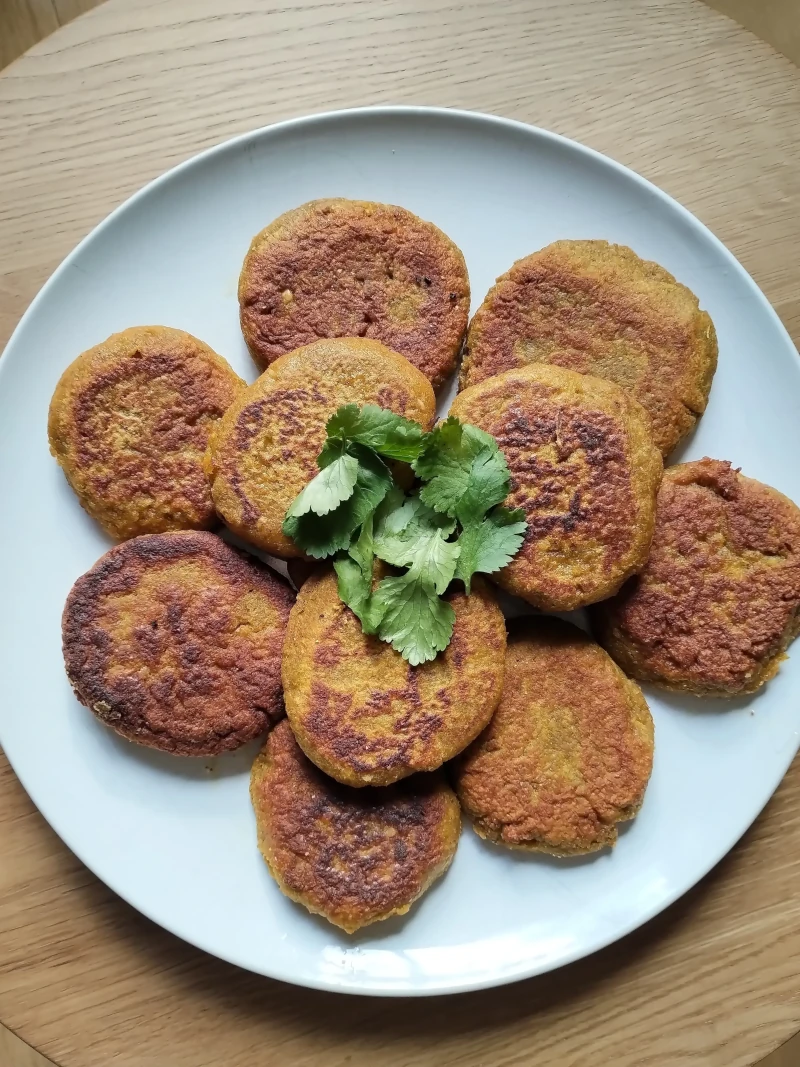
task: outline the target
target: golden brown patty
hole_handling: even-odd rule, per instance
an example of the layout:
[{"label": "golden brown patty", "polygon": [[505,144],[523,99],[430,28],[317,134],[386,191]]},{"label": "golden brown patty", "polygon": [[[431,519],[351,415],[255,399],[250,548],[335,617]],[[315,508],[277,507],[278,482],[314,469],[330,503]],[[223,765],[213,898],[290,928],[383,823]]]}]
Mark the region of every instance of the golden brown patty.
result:
[{"label": "golden brown patty", "polygon": [[600,641],[629,675],[671,689],[721,697],[755,691],[775,674],[787,648],[800,629],[800,509],[776,490],[739,474],[728,462],[705,459],[668,468],[658,498],[655,535],[649,560],[641,574],[625,586],[616,598],[597,607],[593,620]]},{"label": "golden brown patty", "polygon": [[490,725],[456,764],[455,779],[459,798],[480,836],[508,846],[563,855],[591,852],[616,843],[618,823],[632,818],[640,808],[651,771],[653,755],[653,723],[643,695],[601,648],[575,627],[554,618],[517,620],[509,635],[504,695]]},{"label": "golden brown patty", "polygon": [[524,509],[528,527],[523,546],[512,562],[494,577],[503,588],[546,610],[571,610],[610,596],[646,562],[654,523],[655,498],[662,471],[662,460],[652,441],[648,417],[639,404],[613,383],[554,366],[534,364],[487,379],[457,395],[450,413],[494,435],[506,457],[513,481],[508,505]]},{"label": "golden brown patty", "polygon": [[361,201],[329,199],[313,201],[281,215],[253,239],[242,269],[239,285],[240,318],[243,333],[254,360],[263,369],[280,355],[321,338],[353,336],[377,339],[405,356],[438,387],[453,371],[466,329],[470,298],[467,270],[462,252],[442,231],[400,207]]},{"label": "golden brown patty", "polygon": [[461,822],[458,801],[441,774],[417,775],[411,780],[380,789],[353,790],[326,777],[304,756],[285,720],[274,729],[252,767],[250,794],[256,817],[259,849],[279,887],[286,895],[350,933],[368,924],[404,913],[449,866],[457,847]]},{"label": "golden brown patty", "polygon": [[350,403],[375,404],[416,421],[428,430],[435,415],[435,398],[429,381],[404,358],[376,341],[350,338],[319,341],[281,357],[252,385],[242,392],[213,430],[205,462],[217,511],[235,533],[274,555],[287,559],[304,555],[281,530],[287,507],[318,471],[316,460],[326,438],[325,424],[339,406]]},{"label": "golden brown patty", "polygon": [[666,456],[704,412],[717,362],[717,342],[713,323],[692,292],[656,263],[642,260],[629,248],[604,241],[575,241],[563,240],[516,262],[496,283],[471,321],[462,373],[462,387],[473,385],[497,373],[533,362],[552,363],[613,381],[629,391],[650,413],[656,444]]},{"label": "golden brown patty", "polygon": [[457,614],[450,646],[433,661],[413,668],[389,645],[363,633],[360,621],[338,598],[336,575],[329,569],[318,569],[303,584],[290,618],[282,673],[287,713],[300,746],[318,767],[347,786],[387,785],[415,772],[433,770],[465,748],[485,726],[499,701],[503,680],[505,621],[486,583],[474,580],[471,597],[451,592],[446,597]]},{"label": "golden brown patty", "polygon": [[222,358],[191,334],[165,327],[149,326],[127,329],[82,354],[64,371],[51,401],[48,427],[51,450],[85,509],[116,539],[180,529],[205,529],[217,522],[202,464],[210,430],[245,384]]},{"label": "golden brown patty", "polygon": [[67,674],[79,700],[108,725],[128,739],[181,755],[208,756],[235,748],[259,735],[283,713],[280,665],[285,630],[294,595],[284,581],[266,566],[241,554],[210,532],[176,532],[135,538],[111,549],[73,586],[63,613],[63,646]]}]

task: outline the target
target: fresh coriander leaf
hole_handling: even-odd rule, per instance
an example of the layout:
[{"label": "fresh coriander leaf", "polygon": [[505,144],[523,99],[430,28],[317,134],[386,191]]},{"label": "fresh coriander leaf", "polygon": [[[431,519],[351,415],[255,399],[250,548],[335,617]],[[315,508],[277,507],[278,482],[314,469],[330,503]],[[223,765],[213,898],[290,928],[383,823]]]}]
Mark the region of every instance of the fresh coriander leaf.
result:
[{"label": "fresh coriander leaf", "polygon": [[436,513],[421,502],[418,497],[412,497],[393,512],[389,513],[379,526],[374,543],[375,555],[396,567],[410,567],[410,576],[431,583],[439,594],[445,591],[454,574],[459,551],[457,544],[446,540],[455,527],[455,521]]},{"label": "fresh coriander leaf", "polygon": [[360,408],[353,403],[339,408],[328,421],[326,428],[329,439],[340,439],[344,441],[354,441],[372,449],[389,459],[411,462],[419,455],[423,443],[424,433],[420,425],[379,406],[367,404]]},{"label": "fresh coriander leaf", "polygon": [[455,520],[436,512],[422,503],[418,495],[404,497],[401,493],[396,496],[389,495],[376,513],[375,531],[374,535],[376,544],[390,541],[397,538],[412,539],[433,528],[440,529],[446,537],[455,530]]},{"label": "fresh coriander leaf", "polygon": [[389,516],[402,507],[406,499],[403,490],[395,483],[388,492],[374,513],[373,532],[376,537],[379,531],[383,528]]},{"label": "fresh coriander leaf", "polygon": [[361,622],[363,631],[368,634],[374,634],[381,614],[371,600],[374,561],[373,544],[373,516],[371,513],[363,522],[358,539],[351,544],[347,555],[341,556],[334,561],[334,566],[338,580],[338,592],[341,600],[354,612]]},{"label": "fresh coriander leaf", "polygon": [[346,453],[335,458],[327,465],[311,480],[294,500],[287,511],[286,516],[299,518],[311,511],[318,516],[327,515],[352,495],[355,488],[359,467],[358,459]]},{"label": "fresh coriander leaf", "polygon": [[451,605],[438,597],[432,584],[406,575],[383,579],[373,594],[373,600],[381,614],[377,629],[378,636],[390,644],[413,666],[432,660],[450,643],[456,615]]},{"label": "fresh coriander leaf", "polygon": [[363,521],[358,538],[350,545],[349,555],[359,567],[365,577],[371,584],[374,560],[373,531],[374,517],[372,513]]},{"label": "fresh coriander leaf", "polygon": [[423,502],[436,510],[458,518],[464,524],[477,521],[492,507],[504,499],[510,489],[510,478],[506,462],[493,437],[478,428],[468,424],[462,425],[456,418],[451,416],[427,435],[422,454],[414,465],[415,471],[426,483],[419,494]]},{"label": "fresh coriander leaf", "polygon": [[353,403],[340,406],[334,414],[330,416],[326,424],[326,433],[329,438],[349,439],[351,432],[358,422],[360,411],[359,405]]},{"label": "fresh coriander leaf", "polygon": [[456,516],[463,526],[480,521],[489,510],[504,501],[510,490],[510,474],[502,452],[485,448],[480,451],[473,461],[470,469],[466,488],[455,508]]},{"label": "fresh coriander leaf", "polygon": [[361,621],[363,626],[367,603],[371,594],[371,579],[365,582],[363,573],[359,565],[347,554],[343,554],[334,560],[334,566],[337,576],[338,594],[341,601],[351,609]]},{"label": "fresh coriander leaf", "polygon": [[464,581],[467,594],[471,593],[471,577],[476,572],[493,573],[507,565],[522,545],[527,525],[522,508],[513,510],[503,507],[495,507],[481,522],[465,527],[457,542],[460,549],[454,576]]},{"label": "fresh coriander leaf", "polygon": [[454,576],[460,551],[458,543],[447,541],[440,530],[434,530],[417,540],[410,562],[409,576],[433,585],[437,594],[443,594]]},{"label": "fresh coriander leaf", "polygon": [[318,467],[322,470],[326,468],[331,464],[345,452],[347,448],[347,443],[339,439],[327,439],[324,443],[316,461]]},{"label": "fresh coriander leaf", "polygon": [[419,457],[413,465],[416,473],[424,480],[428,480],[436,474],[442,461],[456,459],[468,462],[484,448],[498,450],[497,442],[491,435],[470,424],[463,424],[452,414],[425,436],[423,448]]},{"label": "fresh coriander leaf", "polygon": [[300,516],[287,515],[282,526],[283,532],[311,557],[317,559],[325,558],[348,548],[354,532],[381,502],[393,485],[391,472],[375,453],[358,445],[351,445],[351,449],[358,462],[358,471],[352,495],[327,515],[322,517],[310,512]]},{"label": "fresh coriander leaf", "polygon": [[378,557],[396,567],[410,567],[409,574],[432,584],[439,595],[444,592],[455,574],[456,564],[460,551],[457,542],[448,542],[439,529],[433,529],[413,539],[399,538],[382,540],[376,547]]},{"label": "fresh coriander leaf", "polygon": [[389,493],[375,514],[374,537],[376,542],[401,535],[406,531],[418,509],[422,506],[418,496],[407,497],[396,486],[393,491]]}]

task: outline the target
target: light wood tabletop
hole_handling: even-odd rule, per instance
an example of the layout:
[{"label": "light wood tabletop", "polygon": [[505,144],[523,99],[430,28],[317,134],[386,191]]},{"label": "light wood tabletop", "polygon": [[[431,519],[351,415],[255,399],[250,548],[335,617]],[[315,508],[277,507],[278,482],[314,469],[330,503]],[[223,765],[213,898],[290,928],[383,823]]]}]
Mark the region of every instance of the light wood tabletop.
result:
[{"label": "light wood tabletop", "polygon": [[[49,36],[0,74],[0,343],[4,343],[38,288],[75,243],[124,198],[169,167],[217,141],[281,118],[364,103],[409,102],[477,109],[522,119],[578,139],[636,169],[685,204],[730,247],[764,290],[796,341],[800,340],[800,73],[786,57],[697,0],[317,0],[111,0]],[[537,1067],[750,1067],[800,1029],[800,764],[797,760],[763,814],[735,849],[703,882],[650,924],[608,949],[551,975],[482,993],[418,1001],[351,998],[297,989],[238,970],[183,944],[128,907],[84,868],[46,826],[0,755],[0,1020],[61,1067],[249,1067],[254,1063],[303,1067],[511,1067],[536,1063]]]}]

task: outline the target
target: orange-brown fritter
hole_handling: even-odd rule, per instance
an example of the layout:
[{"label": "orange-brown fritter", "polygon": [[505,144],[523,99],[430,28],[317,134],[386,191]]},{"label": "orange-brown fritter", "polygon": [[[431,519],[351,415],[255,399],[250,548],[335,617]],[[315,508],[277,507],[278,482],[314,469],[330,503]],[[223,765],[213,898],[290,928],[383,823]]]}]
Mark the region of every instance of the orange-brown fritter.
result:
[{"label": "orange-brown fritter", "polygon": [[318,472],[316,460],[326,438],[326,422],[342,404],[375,404],[417,422],[428,430],[435,416],[435,398],[429,381],[403,357],[378,342],[356,337],[318,341],[277,359],[254,384],[243,391],[213,430],[205,462],[216,509],[233,532],[275,556],[287,559],[304,555],[281,530],[286,511],[299,492]]},{"label": "orange-brown fritter", "polygon": [[572,610],[610,596],[646,562],[654,525],[655,499],[662,472],[662,459],[652,440],[648,417],[640,405],[614,383],[552,365],[534,364],[494,376],[457,395],[450,413],[494,435],[505,454],[513,483],[507,504],[524,510],[528,528],[519,554],[493,578],[506,590],[545,610]]},{"label": "orange-brown fritter", "polygon": [[457,799],[440,773],[418,775],[404,782],[378,789],[353,790],[326,777],[303,754],[285,720],[273,730],[252,768],[250,794],[256,817],[258,847],[279,887],[287,896],[350,933],[368,924],[407,912],[413,903],[445,872],[456,852],[462,819]]},{"label": "orange-brown fritter", "polygon": [[440,229],[397,206],[341,199],[328,199],[309,202],[280,216],[254,238],[244,262],[239,283],[240,321],[245,340],[256,363],[263,369],[280,355],[321,338],[352,336],[374,338],[404,355],[438,388],[454,370],[467,325],[470,297],[468,276],[463,254]]},{"label": "orange-brown fritter", "polygon": [[719,351],[712,321],[691,292],[658,264],[640,259],[630,248],[601,241],[561,240],[515,263],[490,291],[470,324],[461,378],[462,387],[473,385],[496,373],[534,362],[552,363],[613,381],[629,391],[650,414],[655,442],[665,457],[692,428],[706,406]]},{"label": "orange-brown fritter", "polygon": [[212,533],[191,531],[139,536],[111,549],[73,586],[63,613],[63,648],[67,674],[78,699],[118,733],[132,741],[184,756],[210,756],[235,748],[263,733],[283,712],[280,666],[285,631],[294,596],[287,583],[263,564],[236,551]]},{"label": "orange-brown fritter", "polygon": [[48,426],[50,447],[85,510],[118,541],[141,534],[183,529],[210,529],[217,521],[202,464],[210,430],[245,385],[225,361],[202,342],[185,332],[165,327],[147,326],[127,329],[80,355],[63,373],[51,401]]},{"label": "orange-brown fritter", "polygon": [[287,714],[301,748],[316,765],[342,783],[354,786],[387,785],[416,772],[436,769],[466,747],[486,725],[498,703],[502,688],[506,633],[503,616],[487,584],[475,579],[470,597],[454,591],[445,596],[455,609],[455,624],[450,646],[433,661],[413,667],[388,644],[363,633],[360,621],[339,599],[334,570],[319,568],[304,582],[290,617],[282,673]]},{"label": "orange-brown fritter", "polygon": [[509,682],[490,725],[455,765],[457,795],[479,835],[507,846],[565,856],[590,852],[615,844],[618,823],[633,818],[641,805],[652,768],[654,737],[652,718],[640,689],[628,679],[605,652],[576,627],[552,617],[517,619],[509,635],[506,672]]},{"label": "orange-brown fritter", "polygon": [[668,688],[718,698],[753,692],[775,675],[790,643],[800,630],[800,509],[778,491],[742,475],[727,462],[706,458],[666,469],[658,497],[656,529],[649,561],[639,576],[626,585],[614,599],[596,607],[593,622],[600,641],[629,675]]}]

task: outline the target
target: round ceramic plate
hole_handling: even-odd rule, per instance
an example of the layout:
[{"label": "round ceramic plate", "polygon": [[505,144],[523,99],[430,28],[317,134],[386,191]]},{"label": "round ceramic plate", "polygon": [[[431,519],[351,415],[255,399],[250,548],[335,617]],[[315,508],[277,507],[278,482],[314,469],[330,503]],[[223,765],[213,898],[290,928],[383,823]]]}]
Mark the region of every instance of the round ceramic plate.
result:
[{"label": "round ceramic plate", "polygon": [[480,841],[467,824],[450,872],[406,915],[349,937],[281,896],[258,853],[247,787],[253,747],[213,761],[181,760],[122,742],[75,701],[64,674],[60,641],[61,608],[72,584],[110,545],[96,525],[84,514],[47,449],[47,406],[61,372],[79,352],[135,323],[181,327],[205,340],[249,380],[257,376],[238,329],[237,276],[251,237],[276,215],[309,199],[340,196],[400,204],[442,228],[465,253],[476,304],[512,261],[559,238],[602,238],[629,245],[641,256],[659,262],[697,294],[719,331],[720,361],[707,413],[674,460],[712,455],[800,500],[797,352],[766,300],[731,254],[688,212],[637,175],[592,151],[541,130],[487,116],[406,107],[345,112],[284,123],[225,143],[168,173],[121,206],[72,253],[31,305],[0,362],[0,482],[7,521],[2,529],[0,641],[0,740],[24,786],[57,833],[94,873],[145,915],[197,946],[253,971],[312,987],[372,994],[428,994],[480,988],[544,972],[605,946],[648,920],[696,883],[732,846],[762,809],[797,751],[800,725],[800,650],[791,657],[758,698],[719,702],[647,693],[656,723],[655,767],[640,816],[623,831],[615,850],[572,862],[513,853]]}]

